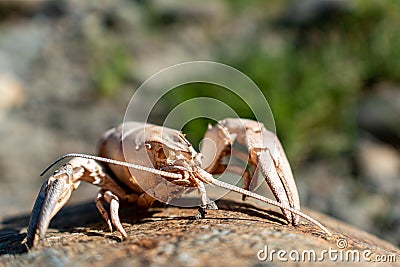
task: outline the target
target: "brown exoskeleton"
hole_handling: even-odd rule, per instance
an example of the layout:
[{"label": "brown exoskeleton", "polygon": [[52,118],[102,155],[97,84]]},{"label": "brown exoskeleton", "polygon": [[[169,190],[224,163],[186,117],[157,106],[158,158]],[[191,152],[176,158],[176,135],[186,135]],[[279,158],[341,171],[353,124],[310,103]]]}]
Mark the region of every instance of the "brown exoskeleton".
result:
[{"label": "brown exoskeleton", "polygon": [[[198,189],[200,197],[199,217],[204,217],[206,208],[216,209],[216,205],[208,199],[204,184],[209,184],[237,192],[245,196],[251,197],[281,208],[284,216],[288,222],[297,225],[300,216],[317,225],[330,235],[329,231],[316,220],[301,212],[298,193],[289,163],[282,147],[275,134],[267,130],[262,123],[245,119],[225,119],[209,127],[205,135],[205,140],[200,153],[196,152],[190,143],[180,131],[146,123],[129,122],[108,131],[102,136],[99,147],[99,156],[72,153],[65,155],[49,166],[66,157],[73,157],[68,163],[56,170],[53,174],[43,185],[35,202],[28,228],[27,245],[32,248],[44,236],[52,218],[67,202],[73,190],[77,188],[82,180],[101,187],[96,200],[96,206],[112,232],[113,225],[125,239],[127,235],[119,220],[118,211],[120,202],[136,204],[140,207],[148,208],[157,200],[167,203],[172,199],[181,195],[188,190]],[[226,170],[241,175],[241,169],[234,165],[224,163],[223,158],[230,155],[238,157],[251,167],[244,170],[243,175],[244,189],[215,179],[212,175],[222,173]],[[250,191],[254,181],[258,176],[258,169],[264,177],[277,200],[275,201]],[[248,150],[248,154],[236,149],[232,145],[235,141],[245,146]],[[109,211],[105,207],[105,203],[109,203]],[[214,149],[209,144],[215,144]]]}]

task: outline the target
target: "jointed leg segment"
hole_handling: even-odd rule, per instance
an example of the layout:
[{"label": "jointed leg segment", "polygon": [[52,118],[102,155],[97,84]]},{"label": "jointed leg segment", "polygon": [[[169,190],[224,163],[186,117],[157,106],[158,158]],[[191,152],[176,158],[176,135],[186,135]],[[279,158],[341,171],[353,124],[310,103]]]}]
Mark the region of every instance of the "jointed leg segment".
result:
[{"label": "jointed leg segment", "polygon": [[[121,233],[121,235],[126,239],[127,235],[120,221],[118,213],[119,209],[119,200],[117,196],[110,191],[104,190],[100,190],[97,197],[96,202],[96,206],[109,227],[110,231],[112,231],[112,225],[114,225],[117,231]],[[108,212],[105,208],[105,203],[108,203],[110,207]],[[111,220],[110,222],[110,218],[111,216]]]}]

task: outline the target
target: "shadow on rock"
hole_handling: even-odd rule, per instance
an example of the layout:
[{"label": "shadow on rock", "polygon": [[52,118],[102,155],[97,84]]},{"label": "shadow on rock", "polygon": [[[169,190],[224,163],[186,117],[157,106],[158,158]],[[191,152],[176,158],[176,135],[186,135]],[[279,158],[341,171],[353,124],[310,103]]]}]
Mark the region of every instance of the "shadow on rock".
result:
[{"label": "shadow on rock", "polygon": [[[51,221],[50,227],[60,232],[81,232],[90,233],[82,229],[77,230],[77,228],[86,228],[94,230],[101,230],[107,226],[98,223],[103,221],[93,201],[86,203],[64,207]],[[25,230],[29,222],[30,214],[24,214],[24,215],[7,218],[1,221],[0,232],[0,255],[9,254],[22,254],[28,251],[24,243],[26,235]],[[229,200],[219,200],[217,203],[219,210],[234,211],[281,224],[286,224],[286,221],[280,213],[255,207],[255,206],[243,202],[241,203]],[[158,204],[153,208],[148,211],[138,210],[136,207],[122,206],[120,212],[121,221],[134,224],[139,223],[146,223],[143,219],[153,217],[154,214],[160,212],[162,207],[166,206],[162,204]],[[175,217],[175,219],[182,219],[187,220],[189,217]],[[191,209],[197,209],[197,207],[192,207]],[[212,218],[206,215],[208,219]]]},{"label": "shadow on rock", "polygon": [[27,252],[27,248],[23,243],[24,238],[25,240],[26,234],[24,233],[19,233],[19,231],[13,228],[6,228],[0,230],[0,255],[9,254],[19,254]]},{"label": "shadow on rock", "polygon": [[271,222],[273,222],[281,224],[287,224],[287,221],[281,213],[266,209],[257,207],[251,204],[244,202],[238,202],[231,200],[220,200],[216,202],[220,210],[235,211],[252,216],[259,218],[265,219]]},{"label": "shadow on rock", "polygon": [[[93,201],[82,204],[67,206],[62,209],[52,220],[49,227],[55,229],[59,232],[85,232],[85,230],[75,230],[78,228],[89,228],[95,230],[105,229],[106,224],[102,225],[98,223],[103,221]],[[29,223],[30,214],[24,214],[22,215],[3,219],[0,223],[0,255],[9,254],[20,254],[28,251],[26,246],[24,243],[26,236],[26,229]],[[120,211],[121,221],[127,221],[131,223],[134,223],[146,217],[151,217],[156,211],[151,212],[147,211],[139,211],[132,207],[122,206]]]},{"label": "shadow on rock", "polygon": [[[27,248],[23,242],[26,236],[26,233],[22,233],[27,228],[31,214],[24,214],[24,215],[6,218],[1,221],[0,240],[0,255],[7,254],[18,254],[27,252]],[[95,223],[101,220],[94,203],[86,203],[77,205],[64,207],[51,221],[50,228],[54,228],[60,231],[60,232],[69,231],[76,227],[84,226],[88,224]]]}]

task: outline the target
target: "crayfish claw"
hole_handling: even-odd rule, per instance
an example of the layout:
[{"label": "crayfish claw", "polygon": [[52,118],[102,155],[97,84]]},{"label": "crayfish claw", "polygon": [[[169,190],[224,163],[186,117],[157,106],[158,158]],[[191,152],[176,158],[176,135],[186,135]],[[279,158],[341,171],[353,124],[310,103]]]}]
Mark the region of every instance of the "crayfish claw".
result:
[{"label": "crayfish claw", "polygon": [[55,215],[65,204],[69,199],[74,187],[72,180],[72,173],[73,171],[71,165],[67,164],[56,171],[42,186],[34,205],[30,219],[27,234],[27,239],[26,243],[29,248],[36,246],[40,239],[44,237],[51,220]]}]

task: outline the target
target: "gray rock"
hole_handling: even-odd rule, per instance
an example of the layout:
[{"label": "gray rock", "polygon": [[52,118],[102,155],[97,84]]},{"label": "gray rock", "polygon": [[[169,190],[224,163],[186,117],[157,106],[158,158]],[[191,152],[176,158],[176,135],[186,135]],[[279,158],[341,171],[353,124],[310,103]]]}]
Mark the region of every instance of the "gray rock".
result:
[{"label": "gray rock", "polygon": [[358,122],[361,128],[375,137],[381,140],[397,146],[399,149],[400,139],[400,89],[395,85],[388,83],[381,83],[376,86],[361,99],[358,114]]},{"label": "gray rock", "polygon": [[371,187],[373,191],[389,196],[393,196],[400,191],[400,186],[399,182],[400,174],[400,152],[391,146],[378,141],[374,141],[366,139],[362,139],[358,145],[356,156],[357,161],[360,174]]},{"label": "gray rock", "polygon": [[304,0],[302,1],[293,1],[286,9],[279,20],[282,24],[295,27],[304,26],[308,26],[316,24],[320,21],[326,20],[334,17],[339,14],[349,10],[350,6],[349,1],[339,0]]},{"label": "gray rock", "polygon": [[[208,212],[206,219],[195,220],[196,209],[182,208],[153,208],[147,213],[140,213],[130,209],[123,212],[122,222],[128,233],[128,239],[122,242],[113,234],[107,233],[105,222],[86,223],[81,220],[89,215],[99,219],[94,205],[65,208],[53,226],[56,230],[47,232],[47,239],[35,249],[27,253],[17,249],[23,238],[23,234],[9,234],[8,242],[1,238],[5,235],[0,232],[0,246],[1,250],[0,264],[11,266],[22,266],[28,263],[32,266],[70,266],[74,264],[81,266],[125,266],[129,264],[137,266],[279,266],[313,265],[317,258],[298,262],[290,259],[289,255],[301,255],[306,251],[315,251],[316,255],[325,266],[344,266],[350,262],[343,260],[331,260],[327,254],[321,257],[323,250],[331,249],[343,254],[350,250],[361,255],[366,251],[371,251],[371,257],[381,256],[394,258],[399,261],[400,251],[390,244],[360,230],[328,217],[309,210],[303,211],[317,219],[331,230],[334,235],[328,236],[315,226],[303,221],[296,227],[285,224],[280,213],[272,212],[267,208],[252,204],[224,200],[218,202],[220,210],[212,210]],[[270,252],[282,250],[286,252],[286,261],[280,261],[276,253],[271,257],[265,258],[265,250]],[[13,229],[26,226],[22,223],[15,225]],[[394,262],[386,262],[387,266],[395,266]],[[4,245],[8,245],[9,251],[5,250]],[[67,212],[74,208],[74,213]],[[13,252],[17,255],[10,256]]]}]

